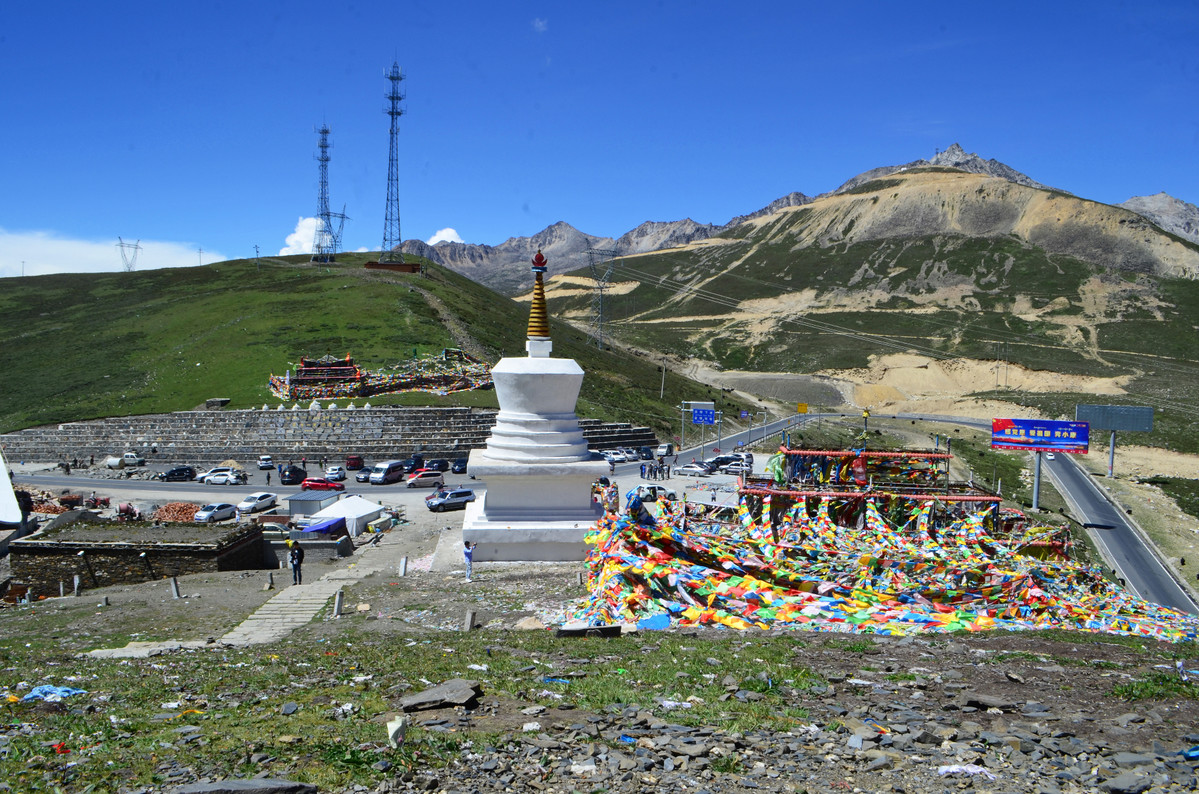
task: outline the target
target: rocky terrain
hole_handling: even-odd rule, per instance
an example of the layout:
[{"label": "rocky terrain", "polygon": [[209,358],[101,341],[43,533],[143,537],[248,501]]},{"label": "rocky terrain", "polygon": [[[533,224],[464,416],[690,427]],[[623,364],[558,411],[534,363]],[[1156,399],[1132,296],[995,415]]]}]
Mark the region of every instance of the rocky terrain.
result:
[{"label": "rocky terrain", "polygon": [[[428,258],[506,294],[515,294],[527,288],[524,266],[539,249],[549,257],[557,274],[589,265],[588,249],[614,252],[618,256],[631,256],[695,243],[740,225],[828,197],[853,194],[872,181],[918,169],[953,170],[997,179],[1010,184],[1067,197],[1067,191],[1048,187],[996,159],[984,159],[954,143],[931,158],[873,168],[852,177],[835,190],[813,198],[800,192],[790,193],[753,212],[737,216],[720,225],[698,223],[690,219],[668,222],[647,221],[616,239],[587,234],[561,221],[530,237],[513,237],[498,245],[441,242],[431,246],[419,240],[405,240],[400,250]],[[1108,246],[1117,249],[1105,266],[1120,267],[1120,260],[1128,257],[1130,244],[1119,225],[1114,230],[1077,224],[1078,218],[1073,215],[1041,224],[1035,234],[1024,235],[1038,245],[1046,243],[1047,250],[1076,254],[1080,249],[1094,256]],[[1199,208],[1163,193],[1133,198],[1117,206],[1146,219],[1167,232],[1193,242],[1199,242]],[[875,224],[882,237],[937,233],[943,223],[912,229]],[[888,206],[883,209],[901,219],[929,221],[919,208],[906,206],[906,196],[900,207]],[[978,228],[971,221],[949,231],[967,235],[1004,233],[991,228],[991,221]],[[1010,220],[1008,211],[992,221]],[[1126,217],[1116,223],[1131,223]]]}]

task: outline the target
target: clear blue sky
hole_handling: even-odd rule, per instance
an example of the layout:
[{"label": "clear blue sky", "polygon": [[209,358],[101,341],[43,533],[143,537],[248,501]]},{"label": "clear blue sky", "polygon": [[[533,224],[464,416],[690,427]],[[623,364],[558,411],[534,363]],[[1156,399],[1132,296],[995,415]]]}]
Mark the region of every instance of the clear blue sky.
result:
[{"label": "clear blue sky", "polygon": [[348,213],[342,247],[378,249],[382,240],[388,154],[384,73],[395,59],[408,77],[399,141],[402,237],[425,239],[450,228],[465,242],[495,244],[563,220],[592,235],[618,236],[645,220],[723,223],[796,189],[814,196],[869,168],[929,157],[954,142],[1080,196],[1111,203],[1161,191],[1199,204],[1199,3],[1185,2],[1004,3],[592,2],[119,3],[49,2],[0,5],[0,143],[0,277],[63,271],[120,270],[117,237],[143,241],[139,269],[194,264],[228,258],[277,253],[317,205],[316,125],[331,125],[330,204]]}]

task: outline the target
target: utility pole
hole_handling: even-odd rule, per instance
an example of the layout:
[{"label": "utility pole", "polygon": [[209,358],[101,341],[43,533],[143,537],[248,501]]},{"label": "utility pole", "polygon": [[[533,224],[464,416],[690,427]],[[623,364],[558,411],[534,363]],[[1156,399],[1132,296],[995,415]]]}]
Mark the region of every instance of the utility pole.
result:
[{"label": "utility pole", "polygon": [[658,367],[662,374],[660,390],[660,399],[663,399],[664,395],[664,386],[666,370],[664,365]]},{"label": "utility pole", "polygon": [[198,247],[198,259],[199,265],[203,266],[202,265],[202,256],[203,252],[202,247]]},{"label": "utility pole", "polygon": [[256,270],[260,270],[259,250],[259,246],[256,243],[254,246],[255,252]]}]

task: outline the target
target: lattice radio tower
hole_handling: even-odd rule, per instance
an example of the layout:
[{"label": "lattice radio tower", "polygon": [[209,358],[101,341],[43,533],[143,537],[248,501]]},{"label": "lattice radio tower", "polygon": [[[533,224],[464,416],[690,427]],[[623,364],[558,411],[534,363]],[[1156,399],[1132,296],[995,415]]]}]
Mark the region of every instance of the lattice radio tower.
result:
[{"label": "lattice radio tower", "polygon": [[118,242],[117,246],[120,250],[125,272],[131,272],[135,269],[138,253],[141,251],[140,240],[132,244],[125,242],[122,238],[118,237]]},{"label": "lattice radio tower", "polygon": [[596,345],[600,350],[604,349],[604,329],[606,318],[605,292],[619,253],[615,250],[597,249],[588,249],[587,253],[591,272],[595,283],[592,302],[592,311],[594,318],[594,324],[591,336]]},{"label": "lattice radio tower", "polygon": [[396,61],[385,75],[391,84],[386,97],[388,104],[384,111],[390,118],[389,166],[388,170],[385,224],[380,262],[404,263],[403,253],[399,249],[402,242],[400,228],[398,170],[398,141],[399,119],[403,112],[400,103],[405,98],[400,89],[400,83],[404,77]]},{"label": "lattice radio tower", "polygon": [[[319,151],[315,158],[319,164],[319,175],[317,225],[314,236],[312,261],[326,263],[334,261],[337,247],[337,237],[340,237],[340,228],[335,232],[332,225],[333,214],[329,207],[328,164],[330,159],[328,150],[331,146],[329,139],[331,131],[327,124],[323,124],[316,130],[320,136],[318,147]],[[344,222],[344,212],[339,214]]]}]

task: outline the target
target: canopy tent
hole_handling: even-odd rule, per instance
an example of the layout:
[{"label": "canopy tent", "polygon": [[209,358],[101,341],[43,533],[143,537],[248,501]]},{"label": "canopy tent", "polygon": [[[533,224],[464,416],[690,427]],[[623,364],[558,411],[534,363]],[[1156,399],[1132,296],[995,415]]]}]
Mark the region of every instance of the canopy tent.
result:
[{"label": "canopy tent", "polygon": [[[322,519],[296,530],[299,533],[327,533],[332,538],[346,534],[347,530],[346,520],[342,517],[334,517],[332,518]],[[295,539],[295,533],[291,536]]]},{"label": "canopy tent", "polygon": [[344,518],[347,529],[351,537],[357,537],[366,528],[368,524],[381,516],[384,508],[379,504],[357,495],[353,495],[340,500],[312,515],[312,519],[323,519]]}]

